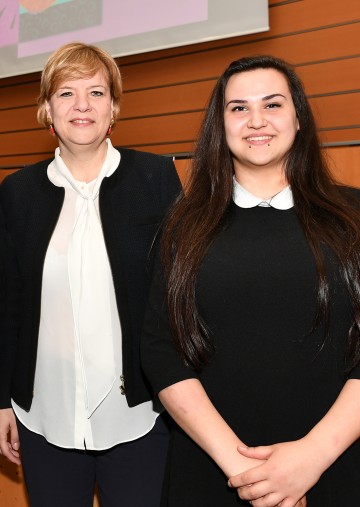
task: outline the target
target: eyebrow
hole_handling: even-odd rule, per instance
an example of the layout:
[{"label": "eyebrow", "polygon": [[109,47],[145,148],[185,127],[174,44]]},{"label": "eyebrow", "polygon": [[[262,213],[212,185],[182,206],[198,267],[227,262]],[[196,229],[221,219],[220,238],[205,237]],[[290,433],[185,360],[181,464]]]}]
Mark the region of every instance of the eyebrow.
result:
[{"label": "eyebrow", "polygon": [[[286,98],[283,94],[277,93],[273,93],[275,94],[268,95],[263,97],[262,100],[263,101],[271,100],[272,99],[276,97],[283,97],[285,100]],[[248,103],[248,101],[243,99],[235,99],[230,101],[224,106],[226,107],[230,104],[234,103],[237,104],[244,104]]]},{"label": "eyebrow", "polygon": [[[99,87],[106,88],[106,86],[98,84],[99,85],[92,85],[87,88],[88,89],[97,88]],[[70,86],[62,86],[58,88],[58,90],[67,89],[75,89],[74,87]]]}]

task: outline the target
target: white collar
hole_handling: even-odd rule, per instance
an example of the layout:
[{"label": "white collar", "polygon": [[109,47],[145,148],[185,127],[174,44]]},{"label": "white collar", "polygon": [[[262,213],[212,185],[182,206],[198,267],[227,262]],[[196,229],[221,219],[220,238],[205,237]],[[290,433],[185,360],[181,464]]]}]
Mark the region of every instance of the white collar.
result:
[{"label": "white collar", "polygon": [[233,190],[233,199],[236,205],[243,208],[250,208],[258,206],[263,207],[271,207],[275,208],[279,210],[285,210],[289,209],[293,207],[293,199],[292,192],[289,185],[280,192],[269,199],[265,200],[252,194],[245,189],[241,184],[239,184],[234,175],[233,179],[234,183]]},{"label": "white collar", "polygon": [[[107,153],[101,169],[100,170],[97,178],[83,189],[82,182],[75,180],[75,179],[61,157],[59,147],[56,148],[54,160],[50,164],[48,167],[47,173],[50,180],[54,185],[62,187],[70,185],[76,192],[86,199],[91,198],[95,199],[98,195],[100,186],[104,177],[109,177],[115,172],[120,162],[121,157],[119,151],[112,146],[110,139],[106,139],[107,147]],[[88,194],[90,190],[91,195]]]}]

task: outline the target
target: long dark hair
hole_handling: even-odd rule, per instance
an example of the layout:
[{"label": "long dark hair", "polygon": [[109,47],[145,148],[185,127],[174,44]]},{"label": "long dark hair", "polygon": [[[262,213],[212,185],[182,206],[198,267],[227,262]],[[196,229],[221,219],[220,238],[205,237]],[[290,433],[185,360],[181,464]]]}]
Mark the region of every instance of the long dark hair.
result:
[{"label": "long dark hair", "polygon": [[213,347],[209,334],[196,306],[195,289],[197,271],[206,251],[223,225],[232,197],[234,168],[231,154],[226,141],[224,122],[224,104],[225,88],[230,77],[238,73],[259,69],[275,69],[285,76],[290,90],[300,127],[285,161],[285,176],[292,189],[295,211],[302,226],[316,261],[318,277],[318,309],[314,327],[322,320],[328,323],[329,290],[321,244],[327,244],[338,258],[341,271],[352,300],[354,312],[354,321],[349,333],[349,369],[360,361],[359,331],[360,326],[360,211],[349,192],[337,185],[331,176],[319,144],[314,118],[299,77],[288,63],[271,56],[263,55],[243,58],[231,63],[219,79],[212,93],[202,125],[194,154],[192,172],[183,195],[174,206],[167,220],[164,230],[162,249],[167,285],[167,299],[170,325],[175,342],[186,364],[198,371],[207,363]]}]

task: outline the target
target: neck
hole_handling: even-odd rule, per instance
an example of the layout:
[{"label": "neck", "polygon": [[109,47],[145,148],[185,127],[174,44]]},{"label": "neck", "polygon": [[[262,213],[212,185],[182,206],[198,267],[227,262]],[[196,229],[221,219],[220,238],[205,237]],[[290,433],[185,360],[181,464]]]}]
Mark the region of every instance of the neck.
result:
[{"label": "neck", "polygon": [[255,196],[265,200],[269,199],[284,189],[288,184],[283,171],[279,172],[261,171],[256,171],[252,170],[246,171],[240,171],[235,169],[235,178],[246,190]]},{"label": "neck", "polygon": [[94,146],[76,146],[73,148],[59,143],[60,149],[60,155],[66,165],[76,180],[87,182],[93,181],[98,176],[107,154],[107,144],[104,140],[101,144]]}]

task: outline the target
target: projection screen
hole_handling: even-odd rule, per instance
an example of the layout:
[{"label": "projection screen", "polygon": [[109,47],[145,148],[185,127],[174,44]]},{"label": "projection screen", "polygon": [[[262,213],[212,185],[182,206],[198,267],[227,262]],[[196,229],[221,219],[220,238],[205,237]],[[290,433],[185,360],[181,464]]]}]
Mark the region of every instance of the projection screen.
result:
[{"label": "projection screen", "polygon": [[0,78],[28,73],[41,70],[48,55],[61,45],[75,40],[98,45],[106,50],[115,57],[157,50],[235,36],[265,31],[269,29],[268,11],[268,0],[0,0]]}]

